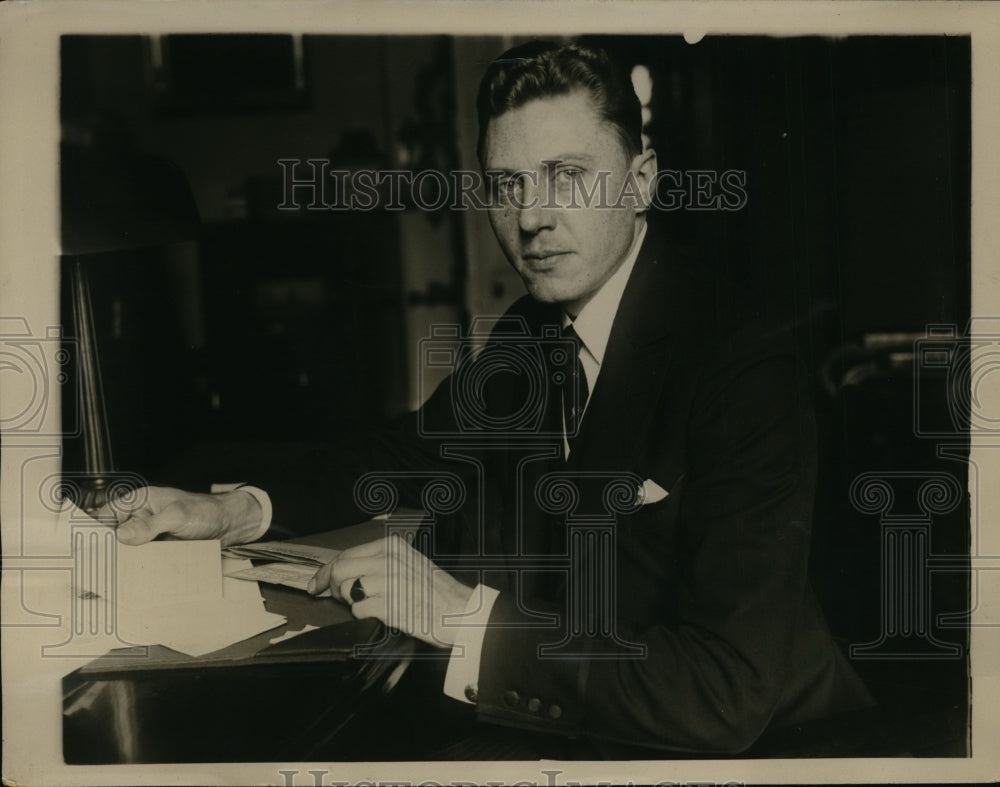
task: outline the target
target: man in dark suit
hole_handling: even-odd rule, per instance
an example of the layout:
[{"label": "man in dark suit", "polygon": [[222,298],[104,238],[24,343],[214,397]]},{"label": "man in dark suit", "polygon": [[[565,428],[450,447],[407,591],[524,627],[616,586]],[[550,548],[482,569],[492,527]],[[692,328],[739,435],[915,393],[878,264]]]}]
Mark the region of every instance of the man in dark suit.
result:
[{"label": "man in dark suit", "polygon": [[351,549],[317,573],[310,591],[330,590],[360,617],[374,617],[423,640],[446,660],[443,693],[473,708],[478,720],[595,742],[589,754],[621,755],[624,744],[664,752],[737,753],[749,748],[769,725],[793,724],[867,704],[867,693],[829,636],[806,577],[816,458],[813,420],[792,343],[764,322],[710,271],[657,239],[646,217],[656,176],[656,155],[642,146],[640,108],[628,80],[603,53],[588,48],[534,43],[508,51],[490,66],[479,89],[479,158],[497,201],[489,216],[498,241],[529,292],[499,321],[483,354],[444,383],[423,407],[352,450],[315,458],[283,480],[214,497],[152,489],[147,506],[119,524],[121,540],[136,543],[162,533],[237,541],[259,538],[272,522],[299,532],[357,521],[373,511],[362,481],[391,476],[401,502],[432,508],[425,479],[454,479],[460,504],[440,506],[423,553],[395,536]]}]

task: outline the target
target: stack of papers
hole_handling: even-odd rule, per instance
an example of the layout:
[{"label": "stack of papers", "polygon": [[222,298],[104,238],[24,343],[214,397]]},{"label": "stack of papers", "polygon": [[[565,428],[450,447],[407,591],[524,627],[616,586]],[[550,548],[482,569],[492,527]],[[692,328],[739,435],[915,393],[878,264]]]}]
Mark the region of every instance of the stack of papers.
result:
[{"label": "stack of papers", "polygon": [[312,565],[317,568],[333,560],[340,554],[340,550],[292,542],[274,541],[227,547],[224,553],[227,556],[256,559],[272,559],[279,562]]},{"label": "stack of papers", "polygon": [[[303,544],[275,541],[230,547],[225,550],[225,556],[259,559],[268,559],[274,561],[255,567],[226,569],[225,574],[227,578],[247,580],[283,585],[305,591],[318,568],[334,559],[340,554],[339,550]],[[326,590],[319,596],[331,596],[330,590]]]}]

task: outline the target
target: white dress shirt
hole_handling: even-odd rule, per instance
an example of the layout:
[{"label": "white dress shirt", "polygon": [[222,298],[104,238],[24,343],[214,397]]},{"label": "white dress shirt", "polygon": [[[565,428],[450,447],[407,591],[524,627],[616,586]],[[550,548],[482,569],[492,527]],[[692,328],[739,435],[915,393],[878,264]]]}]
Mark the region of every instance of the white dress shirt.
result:
[{"label": "white dress shirt", "polygon": [[260,504],[262,513],[260,525],[250,541],[255,541],[261,538],[267,531],[270,525],[272,517],[272,505],[268,494],[259,488],[243,483],[216,483],[211,485],[210,490],[212,494],[225,493],[241,489],[252,495]]}]

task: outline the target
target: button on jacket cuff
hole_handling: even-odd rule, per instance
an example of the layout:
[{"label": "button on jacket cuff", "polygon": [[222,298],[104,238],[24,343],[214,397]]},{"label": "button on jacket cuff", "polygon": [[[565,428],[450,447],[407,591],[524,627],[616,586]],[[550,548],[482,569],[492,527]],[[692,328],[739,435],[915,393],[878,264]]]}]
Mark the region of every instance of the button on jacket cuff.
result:
[{"label": "button on jacket cuff", "polygon": [[584,640],[573,656],[560,656],[558,650],[547,657],[540,658],[535,654],[556,648],[565,637],[565,629],[538,626],[537,614],[560,614],[560,605],[532,599],[531,614],[507,594],[501,594],[494,605],[489,626],[484,638],[477,694],[476,713],[479,720],[574,737],[579,734],[583,719],[583,708],[589,673],[589,639]]}]

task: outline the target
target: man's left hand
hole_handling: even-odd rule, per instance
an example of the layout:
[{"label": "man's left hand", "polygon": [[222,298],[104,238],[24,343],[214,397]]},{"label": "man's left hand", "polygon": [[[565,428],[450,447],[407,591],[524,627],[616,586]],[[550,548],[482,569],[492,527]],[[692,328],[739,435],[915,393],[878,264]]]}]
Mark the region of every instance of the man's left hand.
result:
[{"label": "man's left hand", "polygon": [[[446,622],[446,616],[461,615],[465,611],[472,589],[455,579],[398,536],[393,535],[345,550],[335,559],[318,570],[309,587],[309,592],[315,595],[329,588],[335,598],[350,604],[352,613],[357,619],[375,617],[387,625],[435,646],[445,648],[454,644],[458,622]],[[352,588],[358,580],[364,595],[359,601],[357,590],[352,599]]]}]

